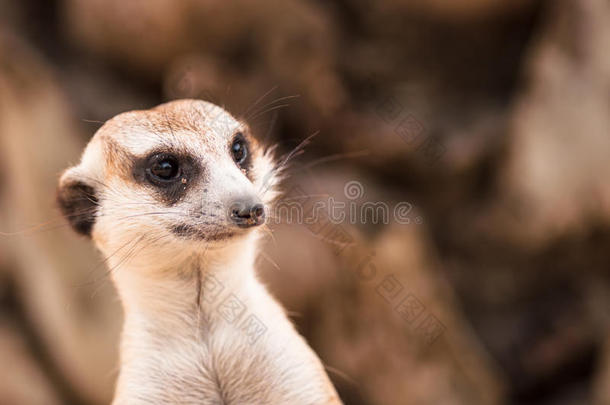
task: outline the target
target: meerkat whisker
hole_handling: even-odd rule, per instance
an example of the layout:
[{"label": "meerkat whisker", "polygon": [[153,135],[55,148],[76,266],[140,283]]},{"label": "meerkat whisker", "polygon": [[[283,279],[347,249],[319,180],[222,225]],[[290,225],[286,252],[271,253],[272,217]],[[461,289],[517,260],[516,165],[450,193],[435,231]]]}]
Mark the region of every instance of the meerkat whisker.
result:
[{"label": "meerkat whisker", "polygon": [[290,95],[277,98],[259,107],[255,110],[250,113],[252,114],[244,114],[244,119],[248,121],[250,121],[252,117],[256,115],[258,111],[260,111],[273,105],[280,102],[287,100],[295,99],[300,97],[301,96],[297,94],[295,95]]},{"label": "meerkat whisker", "polygon": [[[88,276],[92,275],[94,271],[98,269],[101,266],[107,264],[110,259],[132,242],[133,241],[127,241],[113,252],[109,255],[104,257],[96,263],[96,265],[91,268],[88,272]],[[107,275],[109,275],[105,271],[103,276],[93,280],[86,282],[82,283],[77,287],[83,287],[96,284],[100,281],[104,280]]]},{"label": "meerkat whisker", "polygon": [[274,261],[266,254],[263,252],[261,252],[261,256],[259,257],[262,257],[270,263],[276,270],[281,271],[281,270],[278,264]]},{"label": "meerkat whisker", "polygon": [[277,85],[273,86],[272,87],[272,88],[266,92],[261,96],[252,104],[240,115],[246,117],[251,109],[255,107],[265,98],[270,94],[277,89]]},{"label": "meerkat whisker", "polygon": [[251,118],[249,119],[253,121],[265,114],[272,111],[278,110],[284,108],[286,108],[290,106],[290,104],[282,104],[271,107],[259,112]]},{"label": "meerkat whisker", "polygon": [[357,158],[370,155],[370,150],[363,150],[361,151],[352,152],[346,153],[341,153],[329,155],[312,161],[305,165],[300,168],[306,170],[310,169],[321,164],[333,162],[346,159],[350,159]]},{"label": "meerkat whisker", "polygon": [[[266,112],[275,110],[273,108],[266,110],[268,108],[277,106],[276,102],[277,103],[287,100],[298,98],[301,96],[299,95],[291,95],[289,96],[281,97],[274,100],[260,107],[256,110],[251,112],[251,114],[245,116],[244,119],[251,122],[258,117]],[[290,103],[286,103],[281,106],[286,107],[290,106]]]}]

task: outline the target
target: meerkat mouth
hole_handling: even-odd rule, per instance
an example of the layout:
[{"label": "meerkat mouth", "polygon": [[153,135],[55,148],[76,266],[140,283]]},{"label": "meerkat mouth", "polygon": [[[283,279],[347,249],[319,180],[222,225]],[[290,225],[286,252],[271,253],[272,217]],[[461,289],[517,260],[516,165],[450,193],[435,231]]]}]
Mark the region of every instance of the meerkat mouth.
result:
[{"label": "meerkat mouth", "polygon": [[236,236],[236,232],[227,230],[220,229],[216,230],[204,230],[192,225],[186,224],[178,224],[180,225],[175,225],[170,228],[171,232],[177,236],[182,238],[191,239],[195,239],[209,241],[220,241],[229,239]]}]

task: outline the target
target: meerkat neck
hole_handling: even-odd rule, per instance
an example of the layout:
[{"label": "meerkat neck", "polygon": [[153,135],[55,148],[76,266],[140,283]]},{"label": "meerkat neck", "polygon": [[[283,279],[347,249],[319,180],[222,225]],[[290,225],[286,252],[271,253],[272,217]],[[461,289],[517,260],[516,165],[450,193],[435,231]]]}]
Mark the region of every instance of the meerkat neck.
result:
[{"label": "meerkat neck", "polygon": [[123,305],[125,314],[126,328],[131,320],[146,321],[148,326],[155,325],[165,328],[168,324],[176,326],[177,323],[192,322],[194,317],[204,317],[214,309],[204,295],[208,293],[205,288],[212,283],[238,296],[246,297],[253,284],[257,283],[254,272],[255,246],[254,241],[243,241],[225,248],[205,251],[186,256],[177,255],[169,260],[161,258],[136,260],[115,272],[113,277]]}]

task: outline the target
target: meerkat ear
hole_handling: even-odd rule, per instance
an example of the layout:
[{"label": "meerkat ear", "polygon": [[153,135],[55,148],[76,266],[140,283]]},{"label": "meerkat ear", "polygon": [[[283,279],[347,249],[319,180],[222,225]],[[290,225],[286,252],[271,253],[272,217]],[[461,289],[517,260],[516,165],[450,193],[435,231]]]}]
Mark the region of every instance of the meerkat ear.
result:
[{"label": "meerkat ear", "polygon": [[95,189],[92,185],[93,182],[81,174],[78,167],[74,167],[65,171],[60,179],[57,194],[57,203],[62,213],[75,231],[80,234],[90,237],[95,220],[98,207],[98,200]]}]

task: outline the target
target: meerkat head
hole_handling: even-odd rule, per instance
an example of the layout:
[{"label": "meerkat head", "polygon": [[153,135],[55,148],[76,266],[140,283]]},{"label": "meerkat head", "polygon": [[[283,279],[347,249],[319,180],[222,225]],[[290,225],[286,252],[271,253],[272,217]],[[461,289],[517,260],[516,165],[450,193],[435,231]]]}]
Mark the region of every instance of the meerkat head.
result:
[{"label": "meerkat head", "polygon": [[274,197],[274,166],[271,158],[251,135],[248,127],[221,108],[207,102],[192,100],[181,100],[160,105],[150,110],[123,113],[106,122],[96,133],[85,150],[80,163],[64,172],[59,182],[58,201],[61,211],[78,233],[92,237],[103,251],[110,251],[132,241],[141,241],[140,249],[159,254],[177,254],[206,245],[226,245],[252,234],[251,230],[264,222],[267,205]]}]

